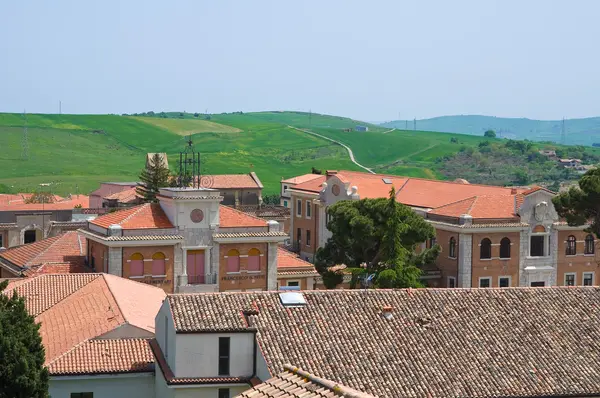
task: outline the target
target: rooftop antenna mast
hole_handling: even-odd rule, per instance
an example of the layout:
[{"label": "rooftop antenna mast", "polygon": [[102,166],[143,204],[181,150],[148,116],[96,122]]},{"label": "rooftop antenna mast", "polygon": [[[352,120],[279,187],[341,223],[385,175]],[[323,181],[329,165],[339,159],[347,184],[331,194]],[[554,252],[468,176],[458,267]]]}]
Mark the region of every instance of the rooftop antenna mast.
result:
[{"label": "rooftop antenna mast", "polygon": [[29,151],[28,134],[27,119],[26,112],[25,109],[23,113],[24,121],[24,129],[22,139],[22,149],[21,158],[24,160],[29,160]]},{"label": "rooftop antenna mast", "polygon": [[200,157],[200,153],[195,151],[193,145],[192,137],[190,134],[187,140],[187,145],[184,150],[185,151],[180,152],[179,166],[178,185],[181,188],[190,187],[199,189],[201,184],[200,179],[200,168],[201,164]]}]

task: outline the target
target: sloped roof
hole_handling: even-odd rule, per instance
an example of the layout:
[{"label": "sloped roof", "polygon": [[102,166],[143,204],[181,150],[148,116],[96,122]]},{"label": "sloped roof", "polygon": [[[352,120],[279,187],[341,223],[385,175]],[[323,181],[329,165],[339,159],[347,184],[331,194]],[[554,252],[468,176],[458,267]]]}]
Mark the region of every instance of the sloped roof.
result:
[{"label": "sloped roof", "polygon": [[302,175],[286,179],[282,179],[280,183],[295,184],[300,184],[317,179],[318,179],[324,176],[317,174],[305,174],[303,175]]},{"label": "sloped roof", "polygon": [[[106,274],[72,274],[70,275],[43,275],[28,279],[10,282],[6,294],[12,294],[12,290],[25,297],[27,310],[41,324],[40,333],[46,354],[46,366],[63,373],[65,367],[71,369],[78,368],[82,371],[90,371],[91,362],[93,372],[103,373],[112,370],[113,361],[108,369],[101,368],[104,359],[100,357],[89,359],[93,352],[101,352],[91,348],[81,348],[80,355],[74,353],[66,359],[61,358],[66,354],[98,337],[124,325],[130,325],[154,334],[154,319],[166,294],[162,289],[148,285]],[[127,358],[120,363],[143,363],[147,358],[147,350],[136,349],[128,350]],[[58,366],[53,368],[55,361]]]},{"label": "sloped roof", "polygon": [[219,218],[220,228],[239,227],[267,227],[267,222],[261,218],[255,217],[250,215],[227,206],[221,205],[219,211]]},{"label": "sloped roof", "polygon": [[292,188],[292,189],[300,191],[308,192],[313,193],[318,193],[321,191],[323,182],[327,181],[325,175],[319,175],[319,177],[310,180],[305,182],[299,183]]},{"label": "sloped roof", "polygon": [[301,259],[299,255],[296,254],[281,247],[278,247],[277,257],[277,265],[278,269],[285,268],[304,268],[310,270],[315,271],[314,265],[308,262]]},{"label": "sloped roof", "polygon": [[498,195],[494,196],[484,195],[476,196],[436,208],[430,211],[429,214],[439,215],[453,217],[459,217],[464,214],[470,215],[474,218],[493,219],[509,219],[519,217],[515,212],[515,206],[517,202],[516,195]]},{"label": "sloped roof", "polygon": [[201,187],[215,189],[229,189],[258,188],[262,188],[260,181],[256,175],[252,173],[246,174],[230,174],[204,175],[200,176],[200,183]]},{"label": "sloped roof", "polygon": [[85,256],[87,249],[87,244],[85,239],[75,231],[68,231],[63,234],[42,240],[29,244],[13,247],[0,252],[0,262],[16,273],[24,272],[28,276],[38,273],[62,273],[60,272],[49,272],[44,268],[52,268],[54,264],[56,270],[63,268],[75,269],[81,272],[86,272],[89,270],[85,266]]},{"label": "sloped roof", "polygon": [[166,229],[174,227],[158,203],[147,203],[141,205],[113,212],[96,218],[89,223],[105,228],[115,224],[119,225],[124,229]]},{"label": "sloped roof", "polygon": [[235,398],[334,398],[338,397],[355,398],[375,398],[374,396],[362,393],[344,386],[332,381],[318,377],[291,365],[284,365],[285,371],[274,377],[236,396]]},{"label": "sloped roof", "polygon": [[[600,287],[554,287],[546,288],[355,290],[303,291],[306,305],[298,307],[283,307],[278,292],[215,293],[169,295],[168,299],[177,331],[258,331],[256,337],[271,375],[283,372],[285,363],[293,363],[312,374],[321,375],[349,387],[383,398],[408,397],[467,397],[586,396],[600,393],[600,312],[591,310],[600,306]],[[382,316],[383,306],[392,306],[391,320]]]},{"label": "sloped roof", "polygon": [[76,207],[89,208],[89,196],[83,195],[72,195],[71,198],[65,198],[55,197],[61,199],[52,203],[33,203],[29,204],[22,202],[12,202],[4,205],[0,200],[0,211],[19,211],[44,210],[70,210]]},{"label": "sloped roof", "polygon": [[137,187],[132,187],[119,192],[114,193],[103,198],[103,199],[108,200],[115,200],[120,203],[132,203],[141,198],[137,193]]}]

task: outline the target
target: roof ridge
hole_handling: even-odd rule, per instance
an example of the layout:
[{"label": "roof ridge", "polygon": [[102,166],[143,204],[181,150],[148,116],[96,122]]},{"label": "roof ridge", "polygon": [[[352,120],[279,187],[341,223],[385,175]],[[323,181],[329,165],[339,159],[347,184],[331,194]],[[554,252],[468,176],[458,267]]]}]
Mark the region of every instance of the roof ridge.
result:
[{"label": "roof ridge", "polygon": [[469,214],[470,216],[471,211],[477,202],[479,198],[479,196],[474,196],[474,199],[468,209],[466,214]]},{"label": "roof ridge", "polygon": [[332,391],[337,395],[344,397],[351,398],[356,398],[369,397],[369,395],[360,392],[352,389],[334,381],[322,378],[309,373],[297,367],[293,366],[289,364],[284,364],[284,369],[290,372],[314,383],[319,385]]},{"label": "roof ridge", "polygon": [[65,356],[81,346],[82,345],[92,339],[86,339],[75,345],[70,349],[68,350],[56,357],[45,365],[47,368],[54,363]]},{"label": "roof ridge", "polygon": [[[474,195],[469,197],[452,202],[433,208],[434,211],[440,209],[457,204],[463,202],[477,198],[478,195]],[[472,207],[469,207],[469,212],[471,208]]]},{"label": "roof ridge", "polygon": [[119,312],[122,316],[126,324],[131,324],[125,314],[125,313],[119,304],[119,300],[117,300],[117,299],[114,292],[111,287],[111,285],[106,278],[106,275],[112,275],[103,273],[101,275],[102,279],[110,293],[112,297],[112,298],[116,304]]},{"label": "roof ridge", "polygon": [[[72,232],[74,231],[68,231],[63,234],[58,235],[54,237],[49,237],[38,242],[44,242],[44,241],[48,243],[48,241],[53,239],[53,240],[45,249],[40,252],[39,252],[32,257],[33,258],[29,260],[20,268],[24,268],[32,266],[30,263],[32,260],[38,258],[44,254],[52,247],[63,237],[68,233]],[[26,245],[22,245],[18,247],[23,247]],[[32,264],[35,265],[37,264]]]},{"label": "roof ridge", "polygon": [[101,274],[85,273],[81,274],[46,274],[38,275],[32,278],[27,278],[32,281],[37,279],[37,278],[57,276],[61,276],[80,275],[95,275],[97,276],[81,286],[80,288],[76,289],[69,294],[64,297],[63,298],[47,308],[43,311],[36,315],[36,318],[43,314],[72,295],[79,291],[93,282],[96,281]]},{"label": "roof ridge", "polygon": [[400,191],[406,186],[411,179],[412,178],[408,177],[401,186],[402,187],[398,188],[395,194],[395,198],[398,194],[399,196]]},{"label": "roof ridge", "polygon": [[137,209],[130,214],[119,222],[118,225],[122,225],[123,224],[129,220],[139,212],[143,209],[152,204],[150,203],[145,203],[137,207]]}]

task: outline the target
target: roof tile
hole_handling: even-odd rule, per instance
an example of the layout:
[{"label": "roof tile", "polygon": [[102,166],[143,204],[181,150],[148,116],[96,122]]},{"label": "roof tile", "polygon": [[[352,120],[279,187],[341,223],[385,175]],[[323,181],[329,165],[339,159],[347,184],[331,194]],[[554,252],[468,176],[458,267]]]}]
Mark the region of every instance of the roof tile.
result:
[{"label": "roof tile", "polygon": [[219,212],[219,220],[221,228],[238,227],[266,227],[267,223],[265,220],[258,218],[237,210],[227,206],[221,205]]},{"label": "roof tile", "polygon": [[124,229],[166,229],[174,227],[158,203],[147,203],[141,205],[113,212],[96,218],[89,223],[105,228],[115,224],[119,225]]}]

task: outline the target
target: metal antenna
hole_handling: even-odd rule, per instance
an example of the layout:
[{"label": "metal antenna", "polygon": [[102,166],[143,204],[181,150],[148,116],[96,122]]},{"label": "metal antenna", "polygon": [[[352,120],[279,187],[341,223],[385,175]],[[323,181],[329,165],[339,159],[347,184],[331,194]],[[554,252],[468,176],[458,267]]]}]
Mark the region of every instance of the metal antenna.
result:
[{"label": "metal antenna", "polygon": [[26,112],[25,109],[23,113],[24,121],[24,129],[22,139],[22,149],[21,158],[24,160],[29,160],[29,147],[28,138],[27,119]]}]

